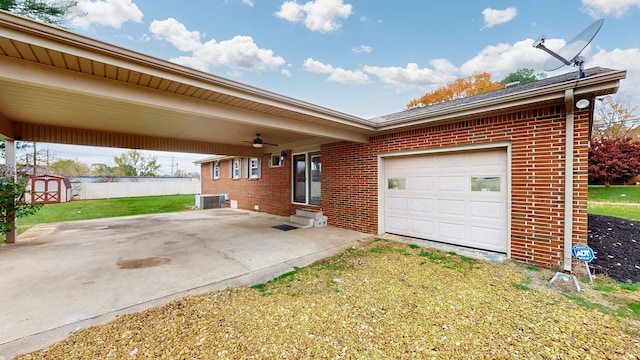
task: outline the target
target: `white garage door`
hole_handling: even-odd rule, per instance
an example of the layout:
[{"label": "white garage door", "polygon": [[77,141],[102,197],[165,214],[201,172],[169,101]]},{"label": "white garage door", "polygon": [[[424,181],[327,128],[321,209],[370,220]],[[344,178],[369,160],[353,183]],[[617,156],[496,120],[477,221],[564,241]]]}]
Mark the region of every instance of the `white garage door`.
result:
[{"label": "white garage door", "polygon": [[385,232],[500,252],[507,252],[507,160],[506,149],[496,150],[385,158],[384,163],[384,172],[386,180],[384,187]]}]

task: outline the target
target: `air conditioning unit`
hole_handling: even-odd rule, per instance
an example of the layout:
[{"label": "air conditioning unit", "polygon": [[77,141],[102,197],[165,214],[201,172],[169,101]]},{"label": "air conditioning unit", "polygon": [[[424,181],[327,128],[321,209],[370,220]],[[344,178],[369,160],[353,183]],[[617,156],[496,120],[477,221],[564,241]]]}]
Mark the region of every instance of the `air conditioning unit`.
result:
[{"label": "air conditioning unit", "polygon": [[197,208],[201,209],[205,209],[220,208],[225,206],[227,194],[203,194],[201,195],[197,195],[195,200]]}]

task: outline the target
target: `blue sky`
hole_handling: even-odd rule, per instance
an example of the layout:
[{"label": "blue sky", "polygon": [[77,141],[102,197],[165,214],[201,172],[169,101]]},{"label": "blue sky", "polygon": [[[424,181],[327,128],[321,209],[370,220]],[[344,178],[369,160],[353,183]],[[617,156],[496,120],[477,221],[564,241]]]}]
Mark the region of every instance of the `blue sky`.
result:
[{"label": "blue sky", "polygon": [[[83,15],[72,18],[68,26],[71,31],[132,50],[357,116],[368,118],[401,111],[409,101],[458,78],[489,71],[497,82],[520,68],[531,68],[541,72],[550,55],[531,46],[538,37],[546,35],[545,46],[556,51],[597,19],[605,18],[604,26],[583,54],[586,58],[585,67],[601,66],[628,71],[627,79],[623,81],[620,92],[640,100],[640,0],[437,1],[425,0],[210,0],[206,1],[124,0],[79,0],[76,11]],[[550,75],[576,70],[571,67],[563,67]]]}]

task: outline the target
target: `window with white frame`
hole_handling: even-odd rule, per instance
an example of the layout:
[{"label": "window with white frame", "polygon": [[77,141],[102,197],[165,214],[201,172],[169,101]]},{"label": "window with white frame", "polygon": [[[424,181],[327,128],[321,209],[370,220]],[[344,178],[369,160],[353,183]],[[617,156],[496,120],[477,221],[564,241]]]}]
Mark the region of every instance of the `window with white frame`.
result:
[{"label": "window with white frame", "polygon": [[210,176],[214,179],[218,179],[220,178],[221,170],[221,165],[219,160],[213,163],[212,170],[212,176]]},{"label": "window with white frame", "polygon": [[242,175],[242,159],[240,158],[237,158],[233,159],[233,178],[236,179],[240,179]]},{"label": "window with white frame", "polygon": [[250,178],[260,178],[261,176],[261,162],[259,158],[250,158],[249,161],[249,169],[248,173]]}]

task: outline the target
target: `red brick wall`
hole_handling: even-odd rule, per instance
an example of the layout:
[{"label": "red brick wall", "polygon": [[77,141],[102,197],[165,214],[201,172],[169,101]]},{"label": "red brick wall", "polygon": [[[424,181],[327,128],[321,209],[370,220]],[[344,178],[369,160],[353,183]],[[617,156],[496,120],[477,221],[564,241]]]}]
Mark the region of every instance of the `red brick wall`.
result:
[{"label": "red brick wall", "polygon": [[201,168],[202,180],[202,194],[211,194],[224,193],[229,194],[229,200],[237,200],[239,209],[254,210],[254,206],[258,205],[259,211],[278,215],[287,216],[295,212],[291,203],[291,187],[290,182],[291,176],[290,153],[287,155],[286,166],[269,168],[268,163],[270,154],[265,154],[261,161],[261,179],[249,179],[244,177],[245,167],[243,163],[243,177],[239,179],[229,179],[229,160],[222,160],[221,165],[221,175],[219,179],[211,179],[211,167],[213,163],[203,163]]},{"label": "red brick wall", "polygon": [[[322,209],[331,225],[368,233],[377,233],[378,229],[378,153],[385,153],[497,142],[510,142],[512,147],[511,182],[511,256],[515,259],[545,266],[559,266],[563,261],[565,112],[563,105],[545,107],[511,114],[475,119],[372,137],[370,144],[360,144],[341,142],[322,146],[323,177],[322,182]],[[587,191],[588,113],[584,112],[575,118],[574,167],[574,204],[573,243],[586,243],[587,225],[586,201]]]},{"label": "red brick wall", "polygon": [[[548,267],[561,266],[563,262],[565,133],[565,113],[562,104],[491,117],[475,118],[448,124],[432,126],[372,137],[369,144],[341,142],[322,145],[321,150],[323,171],[322,178],[322,209],[330,225],[373,234],[378,233],[378,154],[498,142],[510,142],[512,152],[511,175],[511,255],[514,259]],[[210,164],[202,164],[202,193],[228,193],[241,209],[253,210],[256,204],[261,211],[284,216],[292,215],[298,208],[314,207],[291,204],[291,154],[289,151],[286,167],[268,168],[268,154],[262,158],[262,179],[229,179],[227,161],[222,162],[220,179],[210,179]],[[575,116],[573,243],[587,243],[587,193],[588,111],[582,111]]]}]

